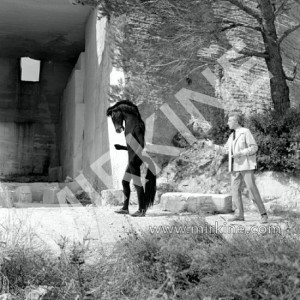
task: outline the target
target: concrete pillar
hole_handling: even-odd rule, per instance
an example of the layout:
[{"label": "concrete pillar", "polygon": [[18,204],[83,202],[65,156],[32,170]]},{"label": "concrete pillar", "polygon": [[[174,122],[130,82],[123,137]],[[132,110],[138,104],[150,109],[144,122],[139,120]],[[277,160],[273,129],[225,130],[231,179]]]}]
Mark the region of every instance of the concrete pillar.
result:
[{"label": "concrete pillar", "polygon": [[[85,61],[84,101],[85,108],[84,115],[84,131],[83,154],[83,174],[97,190],[111,188],[111,186],[106,186],[103,182],[103,175],[101,179],[101,167],[103,166],[107,175],[105,178],[111,180],[111,167],[109,159],[108,120],[106,116],[106,111],[108,106],[109,77],[111,66],[109,48],[109,41],[107,37],[108,24],[106,18],[98,19],[97,11],[93,11],[90,16],[86,26]],[[104,166],[100,162],[97,170],[91,168],[92,164],[98,162],[103,156],[108,159]]]}]

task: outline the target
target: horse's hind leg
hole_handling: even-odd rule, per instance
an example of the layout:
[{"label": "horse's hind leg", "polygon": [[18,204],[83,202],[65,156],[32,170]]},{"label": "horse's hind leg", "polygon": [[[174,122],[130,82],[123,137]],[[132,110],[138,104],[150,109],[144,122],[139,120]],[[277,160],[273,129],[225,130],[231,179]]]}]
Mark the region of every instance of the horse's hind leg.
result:
[{"label": "horse's hind leg", "polygon": [[129,208],[129,203],[131,190],[130,189],[130,182],[123,179],[122,182],[124,198],[123,208],[121,209],[128,210]]},{"label": "horse's hind leg", "polygon": [[137,192],[138,202],[139,207],[138,209],[141,213],[141,211],[145,211],[145,195],[144,190],[141,179],[140,166],[131,166],[131,171],[133,182],[134,185]]}]

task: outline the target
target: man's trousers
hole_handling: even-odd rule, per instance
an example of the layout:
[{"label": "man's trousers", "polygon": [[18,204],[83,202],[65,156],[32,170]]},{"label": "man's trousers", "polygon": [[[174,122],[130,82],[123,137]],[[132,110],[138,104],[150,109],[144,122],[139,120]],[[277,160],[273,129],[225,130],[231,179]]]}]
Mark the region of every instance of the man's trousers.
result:
[{"label": "man's trousers", "polygon": [[259,192],[257,187],[255,183],[254,172],[254,170],[248,170],[244,171],[237,171],[231,172],[231,180],[232,196],[232,200],[234,205],[236,209],[235,211],[235,215],[239,217],[244,217],[244,210],[241,193],[241,189],[242,179],[243,179],[249,192],[251,198],[254,202],[258,208],[258,209],[261,215],[262,214],[266,213],[265,207],[262,200]]}]

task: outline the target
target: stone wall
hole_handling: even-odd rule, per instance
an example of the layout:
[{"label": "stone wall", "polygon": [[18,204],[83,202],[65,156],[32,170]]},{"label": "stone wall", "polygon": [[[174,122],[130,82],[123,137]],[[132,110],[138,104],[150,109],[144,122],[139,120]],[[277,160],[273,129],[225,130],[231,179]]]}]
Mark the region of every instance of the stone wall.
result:
[{"label": "stone wall", "polygon": [[62,168],[62,175],[64,180],[67,176],[74,178],[79,175],[82,168],[83,151],[82,150],[83,146],[84,118],[84,103],[83,94],[85,70],[85,57],[84,53],[81,53],[69,79],[66,87],[64,91],[61,103],[61,134],[60,157]]},{"label": "stone wall", "polygon": [[48,168],[57,165],[59,161],[58,148],[59,104],[62,91],[72,68],[71,63],[43,61],[41,66],[40,81],[35,83],[33,82],[25,82],[20,80],[20,63],[19,59],[0,58],[0,65],[1,69],[0,80],[0,173],[3,177],[8,178],[18,175],[48,175]]},{"label": "stone wall", "polygon": [[[81,172],[86,179],[96,190],[100,190],[113,187],[107,185],[106,178],[111,178],[111,170],[110,151],[112,146],[109,142],[108,125],[108,119],[105,114],[109,104],[108,100],[109,80],[109,76],[111,69],[109,53],[109,40],[107,40],[107,23],[105,18],[98,19],[97,11],[93,11],[90,16],[86,25],[86,31],[85,52],[81,54],[74,68],[64,92],[61,105],[61,143],[60,160],[62,168],[63,180],[68,176],[76,180],[76,178]],[[104,176],[100,175],[102,166],[109,176]],[[103,164],[100,161],[104,156],[106,160]]]},{"label": "stone wall", "polygon": [[[108,26],[105,18],[98,20],[97,12],[95,10],[91,15],[86,26],[85,59],[85,70],[84,93],[83,95],[85,108],[84,115],[84,133],[83,156],[83,172],[93,186],[99,189],[107,188],[99,177],[97,167],[91,168],[92,164],[96,163],[101,156],[109,153],[108,130],[108,121],[106,115],[106,110],[108,106],[109,75],[111,69],[109,51],[109,41],[106,39]],[[107,174],[111,174],[111,165],[108,163],[103,166]]]}]

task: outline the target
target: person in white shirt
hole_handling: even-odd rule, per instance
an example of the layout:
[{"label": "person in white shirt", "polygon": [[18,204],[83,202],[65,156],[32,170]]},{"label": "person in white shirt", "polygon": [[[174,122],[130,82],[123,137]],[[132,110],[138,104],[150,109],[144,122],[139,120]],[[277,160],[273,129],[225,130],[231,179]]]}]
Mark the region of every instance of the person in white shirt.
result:
[{"label": "person in white shirt", "polygon": [[[244,221],[244,211],[241,193],[241,188],[242,181],[243,179],[252,199],[256,204],[261,215],[261,223],[267,223],[268,219],[267,213],[254,179],[254,171],[257,167],[256,154],[258,147],[254,138],[249,129],[245,128],[241,126],[241,116],[237,113],[229,113],[228,125],[230,129],[234,130],[229,137],[225,145],[223,146],[214,145],[215,149],[216,150],[223,153],[227,152],[229,156],[229,172],[231,172],[231,177],[232,199],[236,209],[233,218],[228,219],[228,221]],[[212,146],[211,141],[208,145]]]}]

